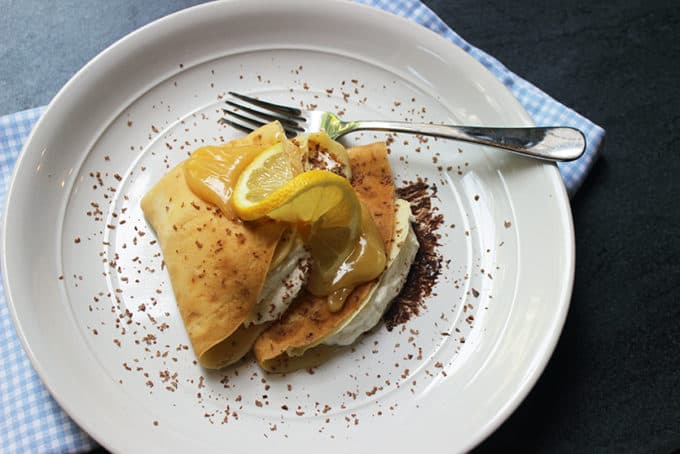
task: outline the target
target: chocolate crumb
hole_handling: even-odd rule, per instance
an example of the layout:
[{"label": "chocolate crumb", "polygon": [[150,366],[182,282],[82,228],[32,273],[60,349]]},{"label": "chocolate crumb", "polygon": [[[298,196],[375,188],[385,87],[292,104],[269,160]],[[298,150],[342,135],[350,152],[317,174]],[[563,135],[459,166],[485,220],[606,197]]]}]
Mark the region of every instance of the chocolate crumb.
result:
[{"label": "chocolate crumb", "polygon": [[441,272],[443,257],[437,250],[439,244],[437,231],[444,222],[443,215],[432,209],[431,199],[436,196],[436,186],[427,184],[424,180],[420,179],[418,181],[409,183],[405,186],[397,189],[397,196],[410,202],[413,213],[416,219],[413,225],[420,246],[418,252],[409,272],[406,282],[401,292],[395,299],[383,318],[389,332],[396,326],[405,323],[414,316],[418,316],[425,303],[425,298],[430,296]]}]

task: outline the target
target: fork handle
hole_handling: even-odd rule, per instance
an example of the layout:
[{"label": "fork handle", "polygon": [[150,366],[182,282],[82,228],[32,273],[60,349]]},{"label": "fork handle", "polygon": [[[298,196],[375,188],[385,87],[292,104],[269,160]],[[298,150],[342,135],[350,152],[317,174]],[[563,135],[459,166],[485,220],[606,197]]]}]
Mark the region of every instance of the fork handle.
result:
[{"label": "fork handle", "polygon": [[366,130],[410,133],[451,139],[491,146],[507,150],[517,154],[552,161],[570,161],[579,158],[585,150],[586,142],[583,133],[577,129],[569,127],[485,127],[442,125],[423,123],[391,122],[380,121],[348,121],[342,131],[343,135],[352,131]]}]

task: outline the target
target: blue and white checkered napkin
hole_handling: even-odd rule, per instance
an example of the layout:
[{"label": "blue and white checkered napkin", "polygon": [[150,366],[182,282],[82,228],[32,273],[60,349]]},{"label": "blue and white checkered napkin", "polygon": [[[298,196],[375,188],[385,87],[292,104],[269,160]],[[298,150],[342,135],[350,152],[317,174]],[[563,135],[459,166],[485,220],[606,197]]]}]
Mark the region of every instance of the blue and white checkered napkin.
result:
[{"label": "blue and white checkered napkin", "polygon": [[[22,348],[15,331],[6,301],[4,290],[0,289],[0,453],[60,453],[86,451],[96,446],[95,442],[76,425],[57,404],[39,379]],[[38,108],[0,117],[0,206],[4,207],[5,198],[13,167],[25,140],[44,109]]]},{"label": "blue and white checkered napkin", "polygon": [[[81,430],[62,410],[42,384],[22,349],[14,329],[6,302],[4,292],[0,290],[0,452],[47,452],[56,453],[86,451],[95,447],[96,443]],[[573,194],[585,178],[597,156],[599,146],[604,136],[604,130],[572,110],[559,103],[531,84],[511,72],[494,58],[469,44],[453,31],[428,8],[417,0],[356,0],[401,16],[409,18],[449,39],[479,61],[496,76],[517,98],[538,125],[566,125],[578,128],[585,134],[588,146],[585,155],[575,162],[560,164],[560,170],[569,194]],[[15,161],[31,129],[45,108],[40,107],[34,109],[0,117],[0,207],[4,204],[7,187]]]}]

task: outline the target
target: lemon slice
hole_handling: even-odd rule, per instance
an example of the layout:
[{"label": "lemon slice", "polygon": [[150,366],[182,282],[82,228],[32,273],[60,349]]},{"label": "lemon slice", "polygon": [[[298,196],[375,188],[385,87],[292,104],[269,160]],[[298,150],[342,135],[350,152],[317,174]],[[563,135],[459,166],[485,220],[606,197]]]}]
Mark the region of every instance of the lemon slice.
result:
[{"label": "lemon slice", "polygon": [[321,273],[335,269],[348,255],[353,249],[361,228],[361,206],[355,192],[347,180],[329,171],[321,170],[312,170],[299,175],[273,194],[271,198],[272,205],[277,206],[267,213],[268,217],[281,221],[296,224],[304,230],[306,226],[311,226],[306,239],[307,244]]},{"label": "lemon slice", "polygon": [[383,241],[368,211],[361,203],[354,189],[347,179],[328,170],[311,170],[297,174],[293,164],[299,162],[289,157],[281,146],[276,145],[262,152],[243,170],[234,188],[232,200],[236,214],[245,220],[254,220],[266,217],[290,224],[303,239],[312,256],[312,268],[306,288],[315,296],[326,296],[340,292],[346,297],[356,285],[375,279],[385,268],[385,250]]},{"label": "lemon slice", "polygon": [[[354,190],[346,179],[326,170],[314,170],[301,173],[301,164],[298,156],[280,142],[261,152],[243,169],[235,185],[232,200],[237,214],[244,220],[255,220],[264,216],[290,223],[314,223],[327,214],[318,228],[344,227],[353,220],[358,224],[360,206]],[[333,213],[328,212],[334,207]]]},{"label": "lemon slice", "polygon": [[242,172],[235,186],[232,200],[236,212],[243,220],[254,220],[266,216],[273,219],[298,226],[299,232],[306,236],[307,244],[322,274],[325,270],[329,272],[348,256],[355,244],[360,232],[361,222],[361,206],[354,190],[347,179],[325,170],[313,170],[296,174],[296,160],[292,159],[281,144],[277,144],[260,153]]},{"label": "lemon slice", "polygon": [[242,172],[238,179],[234,188],[233,203],[238,215],[244,220],[253,220],[265,216],[270,209],[267,201],[274,192],[293,178],[297,172],[291,156],[283,142],[279,142],[258,154]]},{"label": "lemon slice", "polygon": [[[326,170],[311,170],[291,178],[292,172],[284,170],[273,178],[265,182],[264,187],[258,187],[260,176],[271,173],[271,169],[256,169],[257,166],[270,164],[275,167],[277,159],[260,159],[259,155],[242,173],[235,187],[233,200],[236,213],[245,220],[253,220],[266,216],[276,220],[298,225],[305,224],[312,226],[314,243],[327,240],[331,242],[327,245],[335,255],[339,252],[337,244],[350,242],[357,237],[360,225],[361,206],[353,189],[346,179]],[[279,187],[273,187],[278,183]]]}]

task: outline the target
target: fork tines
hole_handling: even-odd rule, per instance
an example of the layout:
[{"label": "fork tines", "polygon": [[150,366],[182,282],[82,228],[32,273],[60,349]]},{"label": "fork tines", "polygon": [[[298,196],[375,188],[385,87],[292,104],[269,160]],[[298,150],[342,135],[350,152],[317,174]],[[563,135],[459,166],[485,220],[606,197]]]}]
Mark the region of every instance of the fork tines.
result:
[{"label": "fork tines", "polygon": [[[249,132],[270,122],[277,120],[281,123],[286,133],[290,137],[295,136],[305,131],[303,127],[305,119],[301,117],[302,111],[299,109],[263,101],[258,99],[233,92],[228,93],[244,103],[238,103],[230,100],[225,101],[232,109],[222,108],[224,114],[233,118],[221,118],[219,123],[228,124],[240,130]],[[258,109],[242,104],[246,103],[259,108]]]}]

